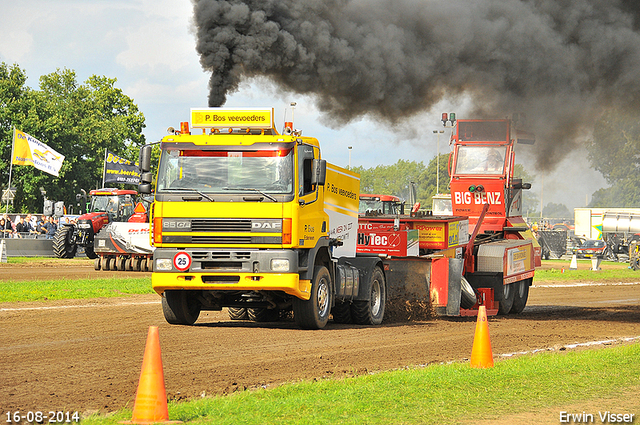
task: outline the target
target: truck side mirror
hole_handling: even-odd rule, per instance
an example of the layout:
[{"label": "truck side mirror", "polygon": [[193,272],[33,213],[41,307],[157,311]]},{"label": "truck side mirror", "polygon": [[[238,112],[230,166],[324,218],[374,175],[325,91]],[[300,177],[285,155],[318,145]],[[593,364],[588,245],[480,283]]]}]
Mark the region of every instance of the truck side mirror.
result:
[{"label": "truck side mirror", "polygon": [[326,160],[314,159],[312,166],[312,174],[311,179],[312,179],[311,183],[319,185],[324,187],[326,180]]},{"label": "truck side mirror", "polygon": [[[139,163],[141,174],[147,173],[151,171],[151,153],[152,145],[145,145],[140,149]],[[150,179],[146,184],[151,182]]]}]

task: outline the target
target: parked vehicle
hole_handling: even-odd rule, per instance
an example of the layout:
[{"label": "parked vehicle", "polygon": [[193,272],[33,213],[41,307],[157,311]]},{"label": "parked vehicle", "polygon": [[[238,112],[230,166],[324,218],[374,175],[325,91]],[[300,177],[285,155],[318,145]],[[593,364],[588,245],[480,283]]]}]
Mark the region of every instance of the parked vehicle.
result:
[{"label": "parked vehicle", "polygon": [[578,258],[604,258],[605,254],[606,246],[606,242],[601,240],[588,239],[577,248],[576,247],[575,253]]}]

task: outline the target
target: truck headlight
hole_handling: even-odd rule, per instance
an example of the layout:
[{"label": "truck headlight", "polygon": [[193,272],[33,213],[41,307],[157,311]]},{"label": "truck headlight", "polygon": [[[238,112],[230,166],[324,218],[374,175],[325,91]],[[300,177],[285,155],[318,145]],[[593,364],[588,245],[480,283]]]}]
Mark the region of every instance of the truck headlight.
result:
[{"label": "truck headlight", "polygon": [[271,262],[271,270],[277,272],[284,272],[289,271],[289,260],[287,259],[272,259]]},{"label": "truck headlight", "polygon": [[89,223],[79,223],[78,226],[78,228],[83,229],[89,229],[91,228],[91,224]]},{"label": "truck headlight", "polygon": [[170,259],[156,259],[155,268],[155,270],[160,271],[171,271],[173,266],[172,264],[172,260]]}]

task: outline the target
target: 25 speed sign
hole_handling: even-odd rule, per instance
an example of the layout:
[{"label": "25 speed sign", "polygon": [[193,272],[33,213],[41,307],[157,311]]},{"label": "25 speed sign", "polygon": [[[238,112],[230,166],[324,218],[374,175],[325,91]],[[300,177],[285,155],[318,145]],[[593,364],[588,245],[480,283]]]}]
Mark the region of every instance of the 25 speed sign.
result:
[{"label": "25 speed sign", "polygon": [[184,252],[179,252],[174,256],[173,260],[173,264],[175,268],[181,271],[184,271],[189,269],[191,265],[191,259],[190,255],[186,252],[182,251]]}]

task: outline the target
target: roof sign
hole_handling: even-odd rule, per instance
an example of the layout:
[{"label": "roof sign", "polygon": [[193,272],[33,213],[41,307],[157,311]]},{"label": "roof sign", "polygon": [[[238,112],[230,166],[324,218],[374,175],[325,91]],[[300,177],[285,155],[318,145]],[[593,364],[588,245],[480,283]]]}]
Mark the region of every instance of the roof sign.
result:
[{"label": "roof sign", "polygon": [[225,108],[193,108],[191,111],[191,126],[194,128],[246,128],[269,129],[274,128],[273,115],[273,108],[242,109],[238,108],[229,109]]}]

